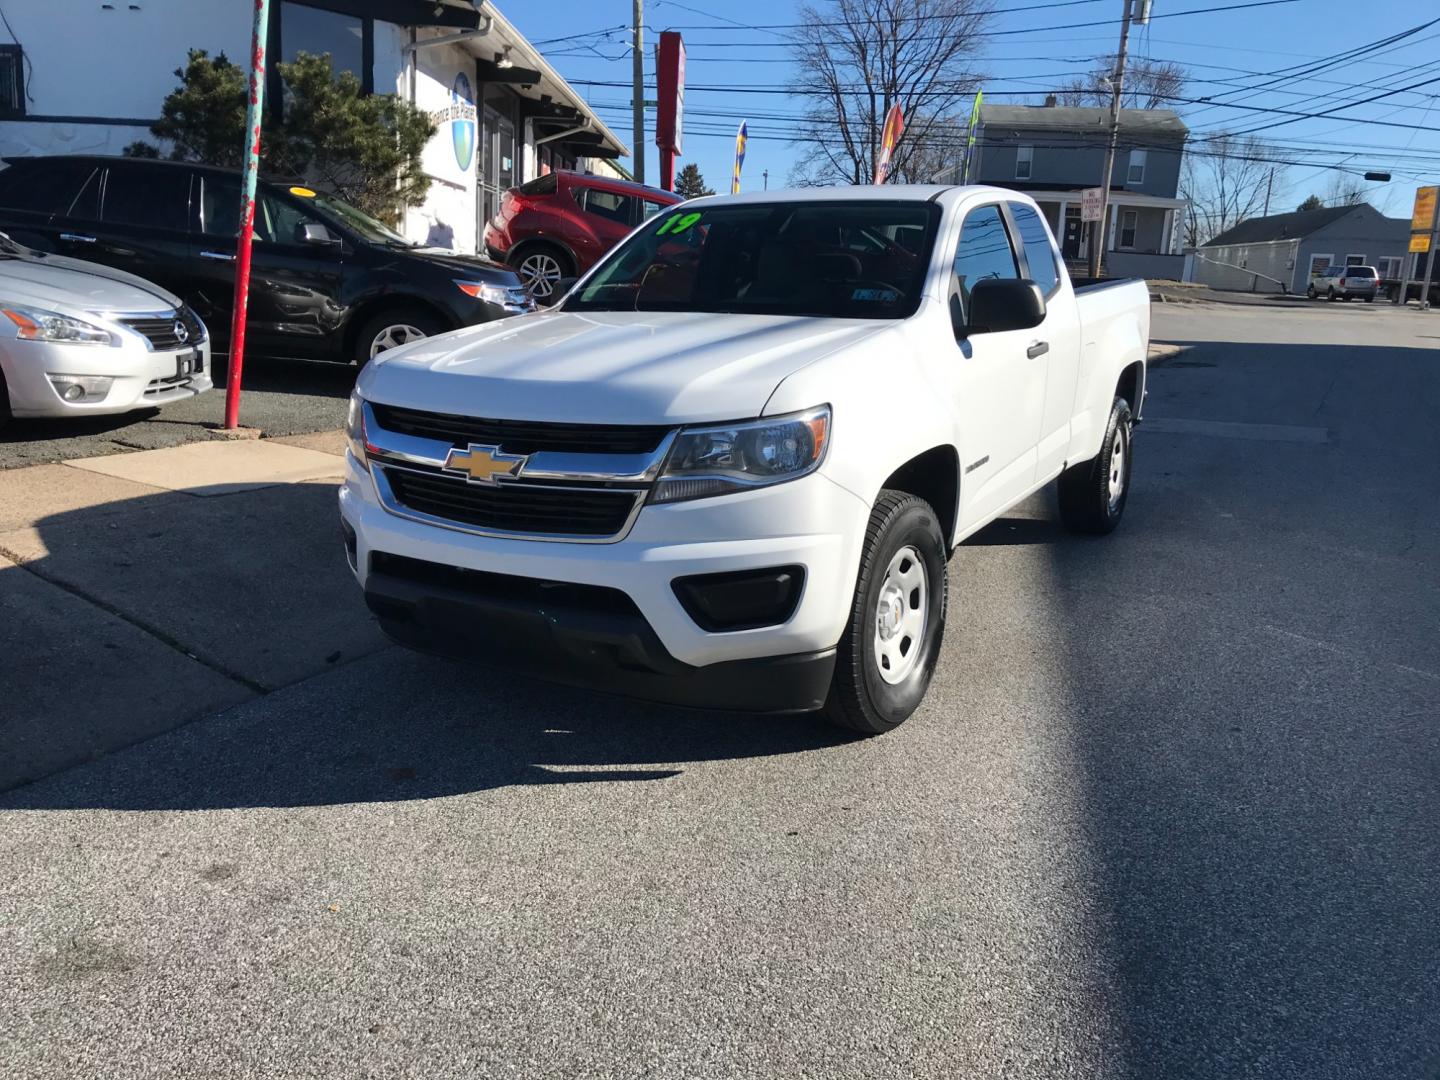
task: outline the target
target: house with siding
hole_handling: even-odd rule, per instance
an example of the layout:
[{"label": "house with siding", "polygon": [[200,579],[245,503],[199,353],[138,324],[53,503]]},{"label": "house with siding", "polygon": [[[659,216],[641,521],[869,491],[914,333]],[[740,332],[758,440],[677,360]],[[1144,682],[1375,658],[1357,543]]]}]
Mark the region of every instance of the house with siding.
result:
[{"label": "house with siding", "polygon": [[[978,162],[971,167],[970,181],[1018,189],[1036,199],[1070,262],[1083,262],[1089,257],[1090,227],[1080,219],[1082,190],[1101,186],[1111,120],[1109,108],[1057,106],[1052,95],[1044,106],[982,105],[977,141]],[[1178,195],[1180,171],[1188,130],[1175,111],[1163,109],[1123,109],[1111,184],[1110,210],[1102,234],[1105,246],[1105,264],[1112,275],[1178,278],[1184,262],[1176,240],[1188,203]]]},{"label": "house with siding", "polygon": [[1330,265],[1373,265],[1383,280],[1400,280],[1407,255],[1410,219],[1387,218],[1367,204],[1324,208],[1248,219],[1221,233],[1196,250],[1192,272],[1194,281],[1220,289],[1266,292],[1304,293],[1311,279]]}]

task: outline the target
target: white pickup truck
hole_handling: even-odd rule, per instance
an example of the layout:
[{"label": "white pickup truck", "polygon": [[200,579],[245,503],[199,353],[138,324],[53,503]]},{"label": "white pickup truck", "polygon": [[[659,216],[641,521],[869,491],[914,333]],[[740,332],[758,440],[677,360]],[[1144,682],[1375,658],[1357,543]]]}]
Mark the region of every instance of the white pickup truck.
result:
[{"label": "white pickup truck", "polygon": [[939,656],[946,615],[947,561],[959,542],[1057,476],[1062,521],[1080,532],[1109,533],[1123,514],[1131,471],[1131,436],[1145,396],[1149,301],[1143,282],[1114,282],[1073,290],[1045,220],[1028,197],[999,188],[889,186],[768,193],[692,200],[644,223],[549,311],[456,331],[389,351],[362,371],[350,406],[347,478],[339,497],[348,555],[371,610],[391,637],[415,648],[660,702],[749,711],[825,710],[834,721],[869,734],[902,723],[922,701]]}]

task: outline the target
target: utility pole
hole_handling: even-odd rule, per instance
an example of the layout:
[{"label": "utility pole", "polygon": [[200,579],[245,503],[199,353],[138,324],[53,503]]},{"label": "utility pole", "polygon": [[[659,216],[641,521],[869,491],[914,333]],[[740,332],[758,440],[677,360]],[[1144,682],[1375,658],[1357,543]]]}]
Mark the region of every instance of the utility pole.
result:
[{"label": "utility pole", "polygon": [[768,190],[768,169],[762,171],[763,185],[763,190]]},{"label": "utility pole", "polygon": [[1263,216],[1268,217],[1269,213],[1274,170],[1272,166],[1268,174],[1267,181],[1267,185]]},{"label": "utility pole", "polygon": [[1106,238],[1110,204],[1111,179],[1114,167],[1120,119],[1123,84],[1128,45],[1128,37],[1131,21],[1132,0],[1122,0],[1124,10],[1115,71],[1111,77],[1112,95],[1109,138],[1101,184],[1101,217],[1093,226],[1094,234],[1089,256],[1089,274],[1092,280],[1099,278],[1103,245]]},{"label": "utility pole", "polygon": [[248,101],[245,124],[245,155],[243,163],[235,261],[235,278],[228,360],[224,428],[231,432],[239,427],[239,409],[246,337],[248,300],[256,193],[268,59],[267,50],[270,0],[255,0],[253,19]]},{"label": "utility pole", "polygon": [[633,0],[632,80],[633,84],[632,117],[632,136],[634,171],[635,180],[640,183],[645,182],[645,130],[644,107],[644,53],[643,0]]}]

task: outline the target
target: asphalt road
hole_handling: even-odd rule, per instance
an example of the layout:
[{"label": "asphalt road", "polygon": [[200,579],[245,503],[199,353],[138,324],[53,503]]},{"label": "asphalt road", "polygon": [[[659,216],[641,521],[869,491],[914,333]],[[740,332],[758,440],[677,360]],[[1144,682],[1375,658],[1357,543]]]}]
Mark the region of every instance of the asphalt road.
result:
[{"label": "asphalt road", "polygon": [[901,730],[854,741],[805,719],[754,719],[632,705],[388,650],[0,799],[0,1077],[777,1077],[1434,1078],[1440,1070],[1440,589],[1440,317],[1377,308],[1295,313],[1215,307],[1156,308],[1155,338],[1194,346],[1155,370],[1126,521],[1112,538],[1073,539],[1056,528],[1048,492],[956,553],[944,663],[927,703]]},{"label": "asphalt road", "polygon": [[[120,415],[85,418],[15,420],[0,433],[0,469],[178,445],[212,438],[211,431],[223,425],[227,357],[215,358],[216,388],[201,395],[160,409],[146,409]],[[286,436],[338,429],[344,425],[347,400],[355,381],[356,369],[347,365],[248,358],[245,364],[240,420],[243,426],[259,428],[270,436]]]}]

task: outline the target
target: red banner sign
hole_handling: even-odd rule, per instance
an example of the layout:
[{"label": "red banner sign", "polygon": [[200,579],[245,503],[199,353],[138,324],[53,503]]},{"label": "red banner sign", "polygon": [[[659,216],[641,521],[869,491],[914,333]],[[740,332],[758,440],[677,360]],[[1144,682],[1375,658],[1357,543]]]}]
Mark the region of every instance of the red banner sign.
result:
[{"label": "red banner sign", "polygon": [[882,184],[887,181],[890,169],[891,157],[904,129],[904,119],[900,106],[897,104],[892,106],[887,115],[882,132],[880,152],[876,165],[874,179],[874,184]]}]

